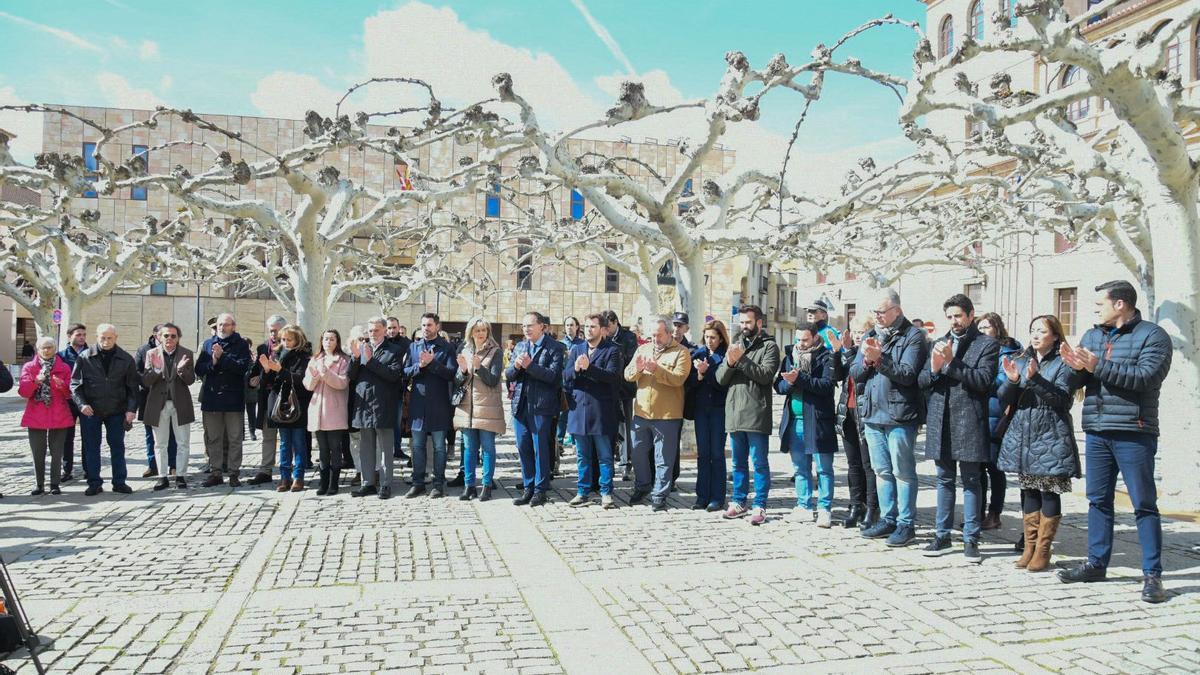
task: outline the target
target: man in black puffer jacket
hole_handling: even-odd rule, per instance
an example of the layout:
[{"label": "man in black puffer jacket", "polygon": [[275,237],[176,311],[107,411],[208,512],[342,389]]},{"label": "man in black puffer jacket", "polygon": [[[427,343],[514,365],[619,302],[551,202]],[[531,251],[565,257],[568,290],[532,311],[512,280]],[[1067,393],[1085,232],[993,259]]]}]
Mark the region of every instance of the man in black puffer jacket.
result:
[{"label": "man in black puffer jacket", "polygon": [[1086,486],[1089,503],[1088,534],[1088,560],[1073,569],[1058,572],[1063,583],[1103,581],[1113,550],[1114,492],[1118,474],[1124,479],[1135,511],[1144,577],[1142,599],[1153,604],[1166,600],[1161,581],[1162,532],[1154,478],[1154,462],[1159,434],[1158,415],[1161,384],[1170,370],[1173,344],[1164,329],[1144,319],[1136,308],[1137,292],[1127,281],[1110,281],[1095,288],[1098,324],[1084,335],[1078,347],[1062,346],[1062,358],[1075,371],[1069,381],[1072,388],[1085,387],[1083,428],[1086,433]]}]

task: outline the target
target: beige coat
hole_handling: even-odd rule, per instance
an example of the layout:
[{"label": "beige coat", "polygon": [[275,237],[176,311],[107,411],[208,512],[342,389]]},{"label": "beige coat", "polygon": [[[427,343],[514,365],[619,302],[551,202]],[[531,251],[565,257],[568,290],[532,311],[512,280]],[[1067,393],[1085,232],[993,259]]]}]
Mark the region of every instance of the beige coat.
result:
[{"label": "beige coat", "polygon": [[[482,360],[480,367],[473,372],[458,369],[455,380],[456,385],[465,387],[466,393],[454,412],[454,429],[477,429],[490,431],[498,435],[505,434],[506,428],[503,405],[501,373],[503,366],[503,356],[498,346],[493,342],[489,342],[480,353]],[[465,346],[459,350],[459,354],[465,355],[469,361],[472,356],[465,350]]]},{"label": "beige coat", "polygon": [[655,359],[659,367],[653,374],[637,371],[637,357],[654,357],[654,341],[639,346],[633,359],[626,365],[624,376],[626,380],[638,384],[634,407],[635,416],[651,420],[661,420],[682,419],[684,403],[684,384],[692,367],[689,351],[673,339],[671,344]]}]

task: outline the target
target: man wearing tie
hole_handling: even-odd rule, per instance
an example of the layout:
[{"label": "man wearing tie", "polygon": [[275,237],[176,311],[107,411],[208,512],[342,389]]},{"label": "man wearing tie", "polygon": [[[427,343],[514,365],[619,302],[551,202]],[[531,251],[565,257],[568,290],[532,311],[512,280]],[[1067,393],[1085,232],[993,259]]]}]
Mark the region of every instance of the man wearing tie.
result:
[{"label": "man wearing tie", "polygon": [[512,407],[513,423],[519,452],[523,479],[523,493],[513,504],[536,506],[546,504],[551,475],[551,453],[556,452],[554,420],[560,412],[560,394],[565,354],[564,345],[545,334],[545,325],[539,312],[528,312],[523,319],[523,332],[526,339],[516,346],[512,360],[505,372],[506,381],[513,383]]}]

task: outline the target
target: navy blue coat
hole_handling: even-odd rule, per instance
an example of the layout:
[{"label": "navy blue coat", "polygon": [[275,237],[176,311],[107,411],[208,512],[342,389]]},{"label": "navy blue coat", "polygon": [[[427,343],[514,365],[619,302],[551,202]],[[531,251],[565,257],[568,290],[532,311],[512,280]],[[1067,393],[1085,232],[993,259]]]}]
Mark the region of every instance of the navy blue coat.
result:
[{"label": "navy blue coat", "polygon": [[[555,416],[561,412],[561,388],[565,354],[565,348],[562,343],[545,335],[540,349],[527,340],[520,341],[514,349],[509,367],[505,371],[505,380],[513,385],[511,408],[513,415],[527,421],[531,420],[530,415]],[[533,360],[527,368],[517,369],[515,363],[518,357],[527,353],[533,355]]]},{"label": "navy blue coat", "polygon": [[[620,327],[616,334],[611,338],[618,347],[622,357],[622,371],[634,358],[639,345],[637,338],[628,328]],[[631,401],[636,397],[637,385],[632,382],[622,381],[618,386],[619,394],[623,400]]]},{"label": "navy blue coat", "polygon": [[[792,345],[784,347],[784,358],[774,384],[774,391],[789,398],[797,394],[803,403],[802,407],[804,418],[804,446],[807,453],[828,454],[835,453],[837,448],[834,368],[830,351],[823,345],[813,353],[811,368],[808,374],[800,373],[793,385],[782,378],[782,373],[793,370]],[[790,452],[791,428],[795,426],[790,404],[785,400],[779,431],[782,452]]]},{"label": "navy blue coat", "polygon": [[[76,353],[69,344],[56,354],[69,366],[73,369],[75,363],[79,355],[87,351],[88,347],[85,345],[83,352]],[[73,415],[77,418],[80,414],[77,406],[72,398],[68,398],[68,405]]]},{"label": "navy blue coat", "polygon": [[1159,402],[1161,386],[1170,369],[1172,358],[1172,342],[1166,331],[1156,324],[1143,320],[1139,311],[1130,322],[1115,330],[1099,326],[1086,331],[1079,344],[1100,357],[1094,373],[1074,371],[1070,383],[1072,389],[1085,388],[1086,393],[1083,406],[1082,426],[1085,432],[1130,431],[1159,435]]},{"label": "navy blue coat", "polygon": [[[204,342],[195,364],[195,372],[203,381],[200,394],[201,410],[209,412],[243,412],[245,403],[245,377],[251,363],[251,357],[248,342],[235,331],[229,337],[222,339],[215,335]],[[213,344],[222,344],[223,354],[219,360],[214,361],[212,355]]]},{"label": "navy blue coat", "polygon": [[568,407],[567,432],[573,435],[605,435],[611,438],[617,433],[618,421],[618,399],[617,386],[622,380],[622,361],[619,347],[606,337],[597,346],[589,361],[587,370],[576,372],[574,365],[578,357],[588,354],[589,346],[586,341],[575,344],[570,350],[564,362],[563,385],[567,393]]},{"label": "navy blue coat", "polygon": [[[453,416],[453,406],[449,403],[457,368],[456,350],[446,339],[439,337],[431,341],[420,338],[412,342],[409,348],[408,360],[403,372],[412,382],[408,413],[412,431],[448,431],[452,428]],[[420,362],[420,353],[431,350],[435,356],[429,364],[422,368]]]},{"label": "navy blue coat", "polygon": [[724,414],[727,388],[718,383],[715,376],[717,369],[724,360],[726,347],[722,347],[712,353],[705,345],[692,350],[690,358],[694,361],[700,359],[707,361],[709,367],[705,377],[701,379],[697,371],[693,366],[685,383],[686,387],[684,413],[684,419],[694,419],[699,415],[708,415],[716,413]]},{"label": "navy blue coat", "polygon": [[351,384],[350,408],[352,413],[349,425],[356,429],[395,429],[400,421],[397,417],[400,391],[399,384],[403,376],[405,355],[395,343],[385,340],[378,348],[373,350],[371,358],[364,363],[361,352],[358,360],[352,357],[348,372]]},{"label": "navy blue coat", "polygon": [[[865,424],[918,426],[924,422],[924,398],[918,383],[919,372],[926,364],[929,349],[925,332],[915,327],[906,317],[902,317],[893,335],[881,344],[882,354],[878,363],[866,365],[861,345],[848,374],[863,388],[857,399],[858,413]],[[874,328],[863,337],[878,337],[878,328]]]}]

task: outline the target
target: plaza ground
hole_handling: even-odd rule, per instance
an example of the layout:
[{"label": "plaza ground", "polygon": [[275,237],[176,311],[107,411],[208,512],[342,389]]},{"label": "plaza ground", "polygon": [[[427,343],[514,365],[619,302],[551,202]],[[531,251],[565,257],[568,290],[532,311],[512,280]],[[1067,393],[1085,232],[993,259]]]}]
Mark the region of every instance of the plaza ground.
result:
[{"label": "plaza ground", "polygon": [[[131,478],[134,494],[85,498],[81,480],[67,483],[63,497],[29,497],[34,481],[25,432],[19,425],[23,401],[8,393],[0,401],[0,546],[36,628],[52,645],[41,657],[54,673],[318,673],[373,672],[665,673],[720,672],[819,672],[1200,672],[1200,525],[1184,519],[1164,519],[1166,604],[1141,603],[1140,559],[1132,513],[1120,512],[1110,582],[1064,586],[1051,573],[1031,574],[1014,569],[1018,491],[1010,490],[1003,530],[983,534],[984,563],[970,566],[956,553],[935,560],[922,557],[917,547],[929,539],[934,510],[933,463],[920,462],[919,545],[895,551],[843,528],[818,529],[807,512],[792,512],[791,461],[772,450],[773,481],[767,523],[761,527],[690,509],[694,470],[685,459],[681,487],[665,514],[626,504],[629,482],[616,484],[620,510],[566,506],[574,491],[574,464],[566,458],[550,504],[538,509],[511,505],[519,475],[511,433],[499,444],[498,498],[488,503],[460,502],[455,488],[445,500],[318,497],[313,492],[278,494],[269,486],[203,489],[196,478],[187,491],[151,491],[152,479]],[[1080,480],[1065,498],[1055,564],[1075,563],[1086,553],[1086,503]],[[139,425],[128,437],[131,476],[141,476],[144,453]],[[835,519],[845,508],[845,462],[838,456]],[[16,655],[3,663],[25,674],[34,668]],[[398,467],[394,483],[402,493],[407,472]],[[258,458],[258,443],[247,443],[246,458]]]}]

